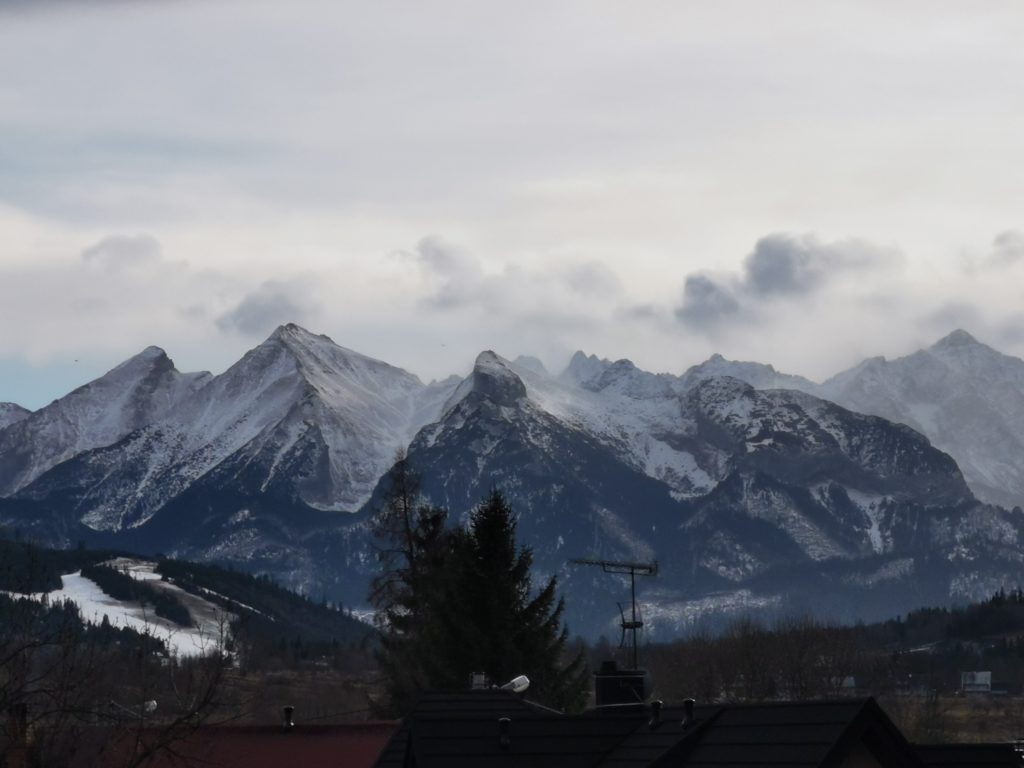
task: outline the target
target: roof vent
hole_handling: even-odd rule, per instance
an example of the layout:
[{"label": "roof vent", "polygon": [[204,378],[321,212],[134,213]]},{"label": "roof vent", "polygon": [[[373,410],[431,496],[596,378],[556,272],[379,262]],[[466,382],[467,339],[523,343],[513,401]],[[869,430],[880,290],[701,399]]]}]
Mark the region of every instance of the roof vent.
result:
[{"label": "roof vent", "polygon": [[683,701],[684,717],[681,725],[683,728],[687,728],[694,724],[695,720],[694,710],[695,704],[694,699],[687,699]]},{"label": "roof vent", "polygon": [[660,700],[653,700],[650,705],[651,711],[651,718],[648,724],[649,730],[655,730],[661,722],[661,713],[663,702]]},{"label": "roof vent", "polygon": [[510,731],[511,719],[507,717],[502,717],[498,719],[499,733],[499,746],[502,751],[508,751],[510,747]]}]

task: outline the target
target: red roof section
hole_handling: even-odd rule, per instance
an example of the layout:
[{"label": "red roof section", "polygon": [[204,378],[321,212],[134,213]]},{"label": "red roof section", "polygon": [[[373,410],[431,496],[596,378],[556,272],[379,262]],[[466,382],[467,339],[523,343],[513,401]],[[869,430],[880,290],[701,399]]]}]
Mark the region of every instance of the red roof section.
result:
[{"label": "red roof section", "polygon": [[287,731],[280,727],[252,726],[221,726],[202,728],[173,746],[175,755],[162,755],[149,764],[158,768],[168,768],[191,764],[212,768],[355,768],[370,768],[400,724],[392,721],[368,721],[358,723],[326,725],[297,725]]}]

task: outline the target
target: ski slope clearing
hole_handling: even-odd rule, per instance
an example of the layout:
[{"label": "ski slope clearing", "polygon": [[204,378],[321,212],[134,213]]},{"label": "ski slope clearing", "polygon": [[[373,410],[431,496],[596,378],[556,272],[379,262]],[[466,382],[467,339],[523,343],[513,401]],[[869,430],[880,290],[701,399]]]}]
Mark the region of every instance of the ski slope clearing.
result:
[{"label": "ski slope clearing", "polygon": [[119,601],[103,592],[95,582],[82,576],[80,571],[61,576],[62,588],[46,593],[35,593],[21,596],[52,603],[70,600],[78,606],[82,620],[95,625],[101,624],[105,615],[112,626],[127,627],[146,633],[163,641],[170,652],[179,656],[197,656],[216,651],[219,647],[221,638],[233,616],[217,606],[164,581],[154,571],[154,563],[120,558],[105,564],[126,572],[135,578],[146,581],[156,589],[171,591],[187,607],[195,625],[190,628],[184,628],[158,616],[144,605]]}]

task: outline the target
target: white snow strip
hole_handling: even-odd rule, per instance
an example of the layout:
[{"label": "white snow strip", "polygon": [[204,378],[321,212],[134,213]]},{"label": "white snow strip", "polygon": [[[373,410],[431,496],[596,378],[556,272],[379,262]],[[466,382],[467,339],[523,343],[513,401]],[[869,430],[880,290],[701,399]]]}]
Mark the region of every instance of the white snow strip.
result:
[{"label": "white snow strip", "polygon": [[[180,656],[200,656],[218,649],[222,622],[211,616],[198,618],[193,613],[193,619],[198,625],[190,628],[181,627],[156,615],[152,610],[136,604],[119,601],[104,593],[96,583],[82,576],[80,571],[61,576],[62,588],[48,593],[34,593],[26,595],[15,593],[6,594],[57,603],[70,600],[77,605],[83,621],[96,625],[101,624],[105,615],[113,627],[128,627],[150,635],[164,641],[171,652]],[[231,616],[221,611],[224,628]]]}]

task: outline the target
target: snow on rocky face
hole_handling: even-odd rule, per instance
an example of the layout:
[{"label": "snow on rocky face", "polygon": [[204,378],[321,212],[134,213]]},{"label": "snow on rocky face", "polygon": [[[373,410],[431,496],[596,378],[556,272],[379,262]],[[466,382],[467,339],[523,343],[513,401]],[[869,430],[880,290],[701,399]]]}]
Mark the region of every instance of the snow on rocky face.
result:
[{"label": "snow on rocky face", "polygon": [[186,374],[179,373],[163,350],[157,347],[150,347],[99,378],[21,419],[0,433],[0,495],[7,495],[20,490],[51,468],[78,454],[115,443],[137,429],[144,427],[173,413],[210,379],[208,373]]},{"label": "snow on rocky face", "polygon": [[80,453],[22,489],[20,496],[40,500],[57,498],[83,512],[81,519],[90,529],[114,531],[142,525],[175,498],[201,482],[219,491],[230,489],[240,496],[269,495],[298,501],[314,509],[356,511],[365,501],[399,449],[404,448],[417,428],[435,415],[454,383],[426,386],[409,373],[335,345],[330,339],[291,325],[281,327],[224,373],[208,379],[173,409],[105,448]]},{"label": "snow on rocky face", "polygon": [[975,496],[987,502],[1011,507],[1024,505],[1024,393],[1024,360],[1003,354],[980,342],[964,330],[956,330],[926,349],[888,362],[884,357],[872,357],[818,385],[802,377],[776,372],[770,365],[729,361],[717,355],[687,371],[682,378],[687,383],[712,376],[731,376],[760,389],[790,389],[810,393],[854,411],[877,416],[912,427],[955,459]]},{"label": "snow on rocky face", "polygon": [[[293,325],[281,327],[220,376],[178,374],[160,350],[148,350],[104,377],[0,431],[0,477],[9,483],[0,500],[0,522],[48,526],[66,541],[81,536],[271,571],[293,586],[359,601],[375,562],[367,543],[366,519],[397,449],[406,448],[430,499],[461,519],[495,486],[506,492],[520,516],[520,537],[534,548],[539,576],[560,573],[579,629],[593,629],[591,611],[614,606],[609,584],[565,566],[573,555],[663,561],[659,591],[667,602],[686,604],[715,592],[750,595],[749,604],[791,609],[804,588],[830,578],[838,606],[871,605],[873,590],[916,579],[918,601],[947,599],[1021,572],[1021,515],[977,503],[953,460],[920,435],[968,402],[961,432],[983,402],[1016,418],[1021,392],[1012,385],[1021,364],[957,334],[912,358],[913,370],[875,359],[829,382],[840,405],[816,397],[825,388],[759,364],[731,362],[717,356],[680,376],[648,373],[627,360],[611,361],[577,353],[563,373],[551,376],[535,358],[507,360],[492,352],[480,353],[469,376],[426,385],[405,371],[339,346]],[[880,391],[900,414],[916,416],[910,427],[859,412]],[[997,382],[998,396],[982,392],[984,382]],[[1007,444],[1008,456],[1021,456],[1021,447]]]},{"label": "snow on rocky face", "polygon": [[790,389],[804,391],[813,391],[816,385],[804,377],[777,372],[772,365],[753,362],[730,361],[718,354],[714,354],[707,361],[689,368],[681,378],[689,385],[708,378],[727,376],[743,381],[758,389]]},{"label": "snow on rocky face", "polygon": [[336,345],[328,337],[315,335],[291,324],[278,329],[271,337],[203,389],[178,422],[185,437],[183,461],[195,476],[215,468],[223,482],[242,482],[255,493],[277,484],[293,483],[297,496],[314,508],[354,511],[364,502],[398,450],[405,447],[422,422],[432,419],[445,393],[423,385],[415,375]]},{"label": "snow on rocky face", "polygon": [[577,355],[567,372],[556,378],[488,352],[479,355],[472,374],[459,386],[438,422],[426,426],[412,443],[408,458],[423,474],[428,497],[463,517],[494,484],[504,489],[519,513],[519,535],[533,548],[542,573],[560,572],[577,606],[570,612],[576,622],[588,622],[586,612],[600,605],[604,588],[564,567],[568,558],[584,554],[631,561],[657,558],[664,563],[663,584],[684,592],[736,589],[785,569],[900,555],[934,545],[939,557],[955,557],[958,546],[977,555],[995,532],[1016,542],[1021,526],[996,510],[991,525],[971,526],[961,510],[978,508],[955,463],[913,429],[847,410],[805,393],[782,390],[762,391],[731,377],[674,377],[643,372],[628,361],[608,362]]},{"label": "snow on rocky face", "polygon": [[975,495],[988,502],[1008,506],[1024,506],[1024,361],[989,348],[964,331],[958,329],[928,348],[891,361],[874,357],[826,381],[818,390],[821,396],[854,410],[906,424],[927,436],[936,447],[947,452],[956,460]]},{"label": "snow on rocky face", "polygon": [[12,425],[23,420],[31,414],[32,412],[14,403],[4,402],[0,402],[0,430]]}]

